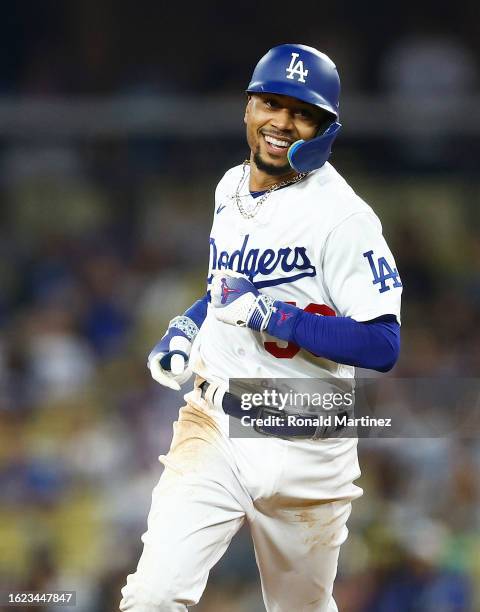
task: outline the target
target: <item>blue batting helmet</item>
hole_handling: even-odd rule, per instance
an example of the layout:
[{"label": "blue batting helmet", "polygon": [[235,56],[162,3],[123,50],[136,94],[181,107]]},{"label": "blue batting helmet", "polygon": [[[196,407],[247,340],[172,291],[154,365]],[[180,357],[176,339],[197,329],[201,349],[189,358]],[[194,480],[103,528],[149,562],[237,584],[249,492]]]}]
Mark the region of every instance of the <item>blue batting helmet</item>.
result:
[{"label": "blue batting helmet", "polygon": [[299,44],[282,44],[271,49],[260,60],[255,68],[250,83],[246,89],[247,93],[271,93],[290,96],[311,104],[326,111],[332,115],[332,123],[314,139],[306,142],[298,141],[290,148],[288,158],[291,166],[298,172],[309,171],[322,166],[327,160],[330,154],[332,144],[341,126],[337,121],[339,114],[340,81],[336,67],[327,55],[311,47]]},{"label": "blue batting helmet", "polygon": [[246,91],[250,93],[273,93],[291,96],[314,105],[327,111],[338,117],[340,86],[340,81],[336,67],[327,55],[311,47],[298,44],[284,44],[273,48],[262,57],[255,68],[249,85]]}]

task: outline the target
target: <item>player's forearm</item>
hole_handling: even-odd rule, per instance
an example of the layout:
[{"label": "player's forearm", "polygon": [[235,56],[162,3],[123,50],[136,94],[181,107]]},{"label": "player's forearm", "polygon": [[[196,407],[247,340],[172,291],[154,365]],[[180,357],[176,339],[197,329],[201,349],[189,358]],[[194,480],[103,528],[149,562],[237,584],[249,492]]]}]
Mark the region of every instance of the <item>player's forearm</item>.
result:
[{"label": "player's forearm", "polygon": [[199,329],[203,323],[205,319],[207,314],[208,300],[208,296],[206,293],[203,297],[198,300],[191,306],[185,311],[184,316],[188,317],[195,322],[195,323]]},{"label": "player's forearm", "polygon": [[272,336],[292,342],[316,355],[341,363],[386,372],[394,366],[398,358],[400,346],[400,327],[393,317],[386,320],[376,320],[365,322],[358,322],[348,317],[324,317],[305,312],[300,309],[281,302],[276,302],[277,311],[270,319],[267,330]]}]

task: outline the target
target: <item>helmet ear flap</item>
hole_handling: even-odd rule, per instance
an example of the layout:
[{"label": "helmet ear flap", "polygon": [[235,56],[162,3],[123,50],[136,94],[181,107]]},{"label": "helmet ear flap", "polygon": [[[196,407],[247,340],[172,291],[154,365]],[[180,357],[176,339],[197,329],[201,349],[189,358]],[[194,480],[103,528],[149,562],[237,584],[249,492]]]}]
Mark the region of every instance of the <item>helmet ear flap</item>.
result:
[{"label": "helmet ear flap", "polygon": [[320,119],[319,122],[316,136],[319,137],[325,133],[331,125],[335,122],[337,118],[332,114],[325,112]]},{"label": "helmet ear flap", "polygon": [[308,141],[301,140],[297,141],[291,145],[287,152],[287,156],[290,166],[297,172],[309,172],[323,166],[330,156],[332,145],[342,125],[335,121],[319,136]]}]

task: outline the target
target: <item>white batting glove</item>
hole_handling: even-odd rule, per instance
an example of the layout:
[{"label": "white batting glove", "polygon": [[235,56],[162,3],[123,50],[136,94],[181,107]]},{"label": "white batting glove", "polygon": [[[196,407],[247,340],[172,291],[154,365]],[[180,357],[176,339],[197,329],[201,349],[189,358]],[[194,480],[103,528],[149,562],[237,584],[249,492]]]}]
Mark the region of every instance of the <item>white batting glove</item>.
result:
[{"label": "white batting glove", "polygon": [[247,276],[228,270],[214,272],[211,291],[211,303],[214,309],[214,313],[217,320],[240,327],[248,327],[256,331],[263,331],[267,328],[271,315],[275,311],[274,300],[270,297],[259,292]]},{"label": "white batting glove", "polygon": [[199,330],[195,322],[188,317],[184,316],[179,316],[170,321],[169,327],[166,333],[157,345],[153,348],[148,357],[147,365],[150,370],[153,379],[162,385],[178,391],[181,385],[188,381],[192,374],[189,364],[189,359],[192,342]]}]

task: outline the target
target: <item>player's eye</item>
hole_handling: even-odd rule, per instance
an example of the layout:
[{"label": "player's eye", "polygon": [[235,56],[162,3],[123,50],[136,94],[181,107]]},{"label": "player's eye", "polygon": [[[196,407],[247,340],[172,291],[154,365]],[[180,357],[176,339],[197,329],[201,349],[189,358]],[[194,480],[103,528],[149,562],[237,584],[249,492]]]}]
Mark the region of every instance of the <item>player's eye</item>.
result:
[{"label": "player's eye", "polygon": [[301,108],[303,109],[298,109],[297,114],[300,117],[308,121],[312,121],[313,119],[313,115],[310,110]]},{"label": "player's eye", "polygon": [[279,108],[279,104],[275,99],[271,98],[266,98],[264,101],[265,105],[269,108],[275,109]]}]

